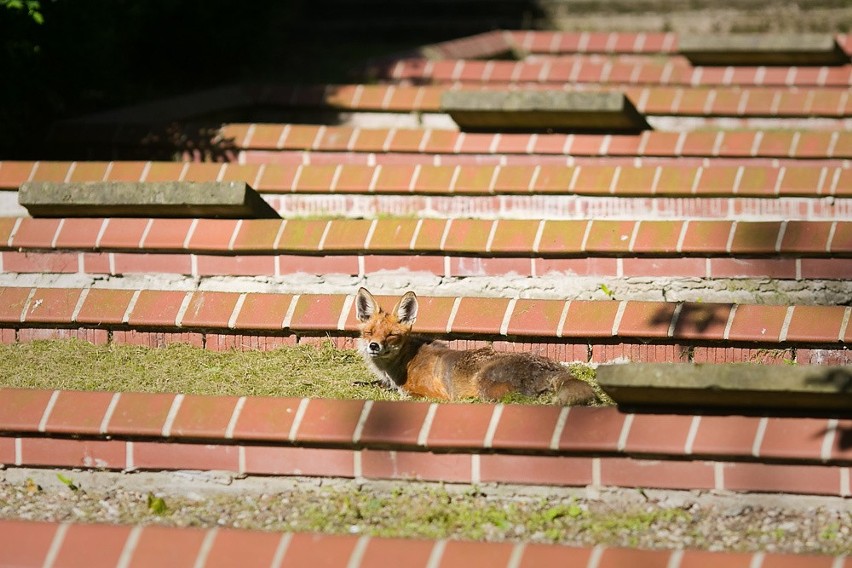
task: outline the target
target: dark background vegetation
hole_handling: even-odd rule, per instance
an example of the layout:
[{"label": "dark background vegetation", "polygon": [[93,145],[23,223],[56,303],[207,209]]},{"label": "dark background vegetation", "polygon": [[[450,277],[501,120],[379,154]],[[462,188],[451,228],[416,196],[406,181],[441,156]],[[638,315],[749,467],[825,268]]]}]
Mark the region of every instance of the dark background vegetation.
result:
[{"label": "dark background vegetation", "polygon": [[[247,82],[325,83],[349,81],[349,71],[362,60],[417,46],[499,27],[520,27],[530,18],[528,2],[515,0],[442,1],[258,0],[237,3],[232,0],[42,0],[38,2],[0,1],[0,159],[37,158],[46,131],[54,121],[155,98],[232,83]],[[27,5],[36,6],[35,17]]]}]

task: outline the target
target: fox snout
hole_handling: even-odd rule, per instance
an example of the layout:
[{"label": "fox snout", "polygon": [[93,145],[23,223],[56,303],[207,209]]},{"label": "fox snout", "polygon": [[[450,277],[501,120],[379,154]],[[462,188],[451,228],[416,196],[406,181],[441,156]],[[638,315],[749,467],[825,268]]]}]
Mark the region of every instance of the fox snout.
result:
[{"label": "fox snout", "polygon": [[383,347],[381,343],[375,341],[371,341],[367,343],[366,348],[367,353],[372,356],[377,356],[381,354],[383,350]]}]

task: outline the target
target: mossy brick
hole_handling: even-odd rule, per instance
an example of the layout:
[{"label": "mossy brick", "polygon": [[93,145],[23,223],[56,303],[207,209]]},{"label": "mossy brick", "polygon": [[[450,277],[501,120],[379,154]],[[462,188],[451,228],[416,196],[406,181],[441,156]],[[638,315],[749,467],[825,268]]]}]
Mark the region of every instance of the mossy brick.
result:
[{"label": "mossy brick", "polygon": [[420,227],[416,234],[414,242],[410,248],[418,252],[435,251],[440,250],[441,240],[445,230],[446,226],[450,221],[442,219],[427,219],[422,219],[422,223],[419,223]]},{"label": "mossy brick", "polygon": [[235,323],[235,329],[241,329],[282,330],[284,319],[292,301],[292,295],[282,294],[247,293]]},{"label": "mossy brick", "polygon": [[640,221],[631,250],[635,253],[667,254],[675,252],[684,221]]},{"label": "mossy brick", "polygon": [[243,220],[233,241],[233,251],[269,251],[273,250],[282,227],[288,221],[278,220]]},{"label": "mossy brick", "polygon": [[454,178],[454,182],[452,188],[453,193],[468,194],[487,194],[493,192],[492,183],[494,183],[496,171],[499,166],[473,166],[471,167],[462,167]]},{"label": "mossy brick", "polygon": [[504,254],[509,253],[527,255],[532,252],[535,238],[542,222],[534,220],[522,220],[500,219],[495,229],[491,243],[490,252],[497,254]]},{"label": "mossy brick", "polygon": [[679,339],[691,339],[722,340],[733,305],[729,304],[696,302],[683,302],[674,327],[672,337]]},{"label": "mossy brick", "polygon": [[777,239],[781,226],[781,221],[755,221],[751,222],[741,222],[737,223],[733,239],[731,242],[731,252],[739,254],[766,254],[775,252]]},{"label": "mossy brick", "polygon": [[565,302],[561,301],[534,300],[528,299],[519,299],[513,309],[507,330],[508,335],[519,335],[557,337],[561,331],[558,326],[565,308]]},{"label": "mossy brick", "polygon": [[331,221],[323,219],[317,220],[288,220],[281,234],[278,244],[278,250],[311,251],[318,251],[321,239]]},{"label": "mossy brick", "polygon": [[[412,180],[415,180],[415,174],[418,174],[416,180],[419,181],[424,168],[436,167],[434,166],[421,166],[418,173],[418,166],[411,164],[384,164],[376,167],[366,188],[377,193],[406,193],[415,189],[412,185]],[[441,190],[440,185],[431,189],[435,190]],[[415,188],[419,191],[421,188]]]},{"label": "mossy brick", "polygon": [[739,305],[732,321],[727,339],[740,341],[778,342],[787,312],[787,306],[777,305]]},{"label": "mossy brick", "polygon": [[56,238],[55,243],[57,248],[94,249],[99,234],[105,221],[102,219],[80,218],[70,218],[64,220]]},{"label": "mossy brick", "polygon": [[83,290],[67,288],[38,288],[31,298],[24,315],[26,323],[71,323],[73,319],[73,313]]},{"label": "mossy brick", "polygon": [[575,167],[571,167],[547,165],[542,165],[531,189],[535,193],[550,193],[565,194],[576,190],[571,185],[572,180],[577,172]]},{"label": "mossy brick", "polygon": [[829,221],[804,221],[792,220],[787,222],[786,228],[780,246],[779,253],[798,253],[821,254],[827,253],[828,241],[833,223]]},{"label": "mossy brick", "polygon": [[423,165],[420,169],[414,188],[417,192],[434,193],[448,193],[457,168],[449,166],[437,166]]},{"label": "mossy brick", "polygon": [[607,300],[603,301],[572,300],[569,305],[562,331],[562,337],[577,337],[581,338],[594,337],[611,337],[615,335],[613,327],[620,302]]},{"label": "mossy brick", "polygon": [[417,227],[418,221],[414,219],[378,219],[368,246],[370,251],[390,251],[407,250],[415,231]]},{"label": "mossy brick", "polygon": [[359,219],[338,219],[332,221],[326,234],[326,237],[322,244],[321,250],[326,251],[359,251],[365,249],[364,245],[373,220]]},{"label": "mossy brick", "polygon": [[224,328],[228,327],[230,318],[239,297],[239,293],[207,291],[195,291],[179,323],[183,327]]},{"label": "mossy brick", "polygon": [[30,161],[7,161],[0,162],[0,188],[7,189],[17,189],[23,183],[29,179],[32,173],[35,163]]},{"label": "mossy brick", "polygon": [[258,193],[244,182],[97,182],[75,183],[51,182],[27,182],[22,185],[18,195],[19,201],[34,217],[219,217],[242,218],[275,218],[279,216]]},{"label": "mossy brick", "polygon": [[502,298],[488,298],[464,297],[461,301],[455,318],[452,323],[452,333],[481,333],[493,335],[499,334],[509,300]]},{"label": "mossy brick", "polygon": [[573,179],[573,185],[568,188],[579,194],[610,194],[614,188],[613,184],[618,166],[600,165],[586,165],[578,168],[578,171]]},{"label": "mossy brick", "polygon": [[12,246],[18,248],[39,248],[46,249],[53,248],[53,240],[59,227],[60,219],[39,219],[23,217],[12,240]]},{"label": "mossy brick", "polygon": [[729,221],[703,220],[690,220],[682,244],[682,252],[687,253],[725,253],[733,222]]},{"label": "mossy brick", "polygon": [[178,313],[187,293],[181,291],[159,290],[142,290],[129,316],[129,325],[134,326],[174,327]]},{"label": "mossy brick", "polygon": [[590,221],[580,220],[546,220],[537,252],[548,255],[555,255],[576,254],[581,252],[583,239]]},{"label": "mossy brick", "polygon": [[637,221],[622,221],[594,220],[588,234],[585,245],[585,251],[590,252],[608,253],[627,252]]},{"label": "mossy brick", "polygon": [[307,294],[299,296],[288,328],[301,331],[337,331],[346,297],[341,295],[325,295]]},{"label": "mossy brick", "polygon": [[657,178],[657,169],[653,167],[643,166],[638,167],[622,167],[619,171],[619,175],[613,188],[615,194],[622,196],[627,195],[649,195],[655,191],[655,181]]},{"label": "mossy brick", "polygon": [[833,168],[824,169],[820,167],[806,166],[786,166],[783,171],[783,175],[777,185],[779,196],[803,195],[810,197],[825,191],[825,183],[833,173]]},{"label": "mossy brick", "polygon": [[623,312],[616,334],[621,337],[656,338],[663,338],[668,337],[673,317],[677,304],[672,302],[628,301]]},{"label": "mossy brick", "polygon": [[135,292],[131,290],[91,288],[75,320],[79,323],[102,325],[115,325],[123,323],[123,317]]},{"label": "mossy brick", "polygon": [[65,182],[73,162],[59,161],[53,162],[39,162],[33,173],[32,178],[32,182]]},{"label": "mossy brick", "polygon": [[490,220],[474,219],[457,219],[452,222],[446,239],[441,250],[459,252],[484,252],[490,233],[494,221]]}]

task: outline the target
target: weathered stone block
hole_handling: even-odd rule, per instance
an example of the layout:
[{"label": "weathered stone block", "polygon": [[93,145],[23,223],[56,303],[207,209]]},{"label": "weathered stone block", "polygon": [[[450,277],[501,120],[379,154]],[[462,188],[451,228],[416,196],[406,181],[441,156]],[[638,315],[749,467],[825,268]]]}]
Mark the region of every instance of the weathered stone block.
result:
[{"label": "weathered stone block", "polygon": [[602,387],[620,406],[685,407],[692,409],[706,407],[749,408],[769,408],[797,410],[849,411],[852,406],[852,366],[834,367],[811,365],[770,366],[751,364],[632,363],[615,365],[601,365],[597,370],[597,379]]},{"label": "weathered stone block", "polygon": [[443,94],[441,102],[442,111],[448,113],[463,131],[539,132],[564,131],[602,131],[633,132],[650,128],[643,115],[638,112],[630,100],[622,92],[511,91],[448,91]]},{"label": "weathered stone block", "polygon": [[681,35],[679,51],[695,65],[717,66],[722,65],[835,65],[847,63],[850,58],[837,43],[835,37],[830,34],[743,34],[721,35],[691,35]]},{"label": "weathered stone block", "polygon": [[27,182],[20,186],[18,194],[19,203],[34,217],[206,217],[229,218],[280,218],[274,209],[247,183],[238,181],[222,182],[175,182],[97,182],[75,183],[45,182]]}]

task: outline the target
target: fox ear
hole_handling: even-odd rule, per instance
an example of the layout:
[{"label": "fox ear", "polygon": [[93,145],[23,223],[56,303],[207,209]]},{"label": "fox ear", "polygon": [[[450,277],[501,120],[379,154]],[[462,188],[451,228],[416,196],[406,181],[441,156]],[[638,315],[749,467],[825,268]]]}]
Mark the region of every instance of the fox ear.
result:
[{"label": "fox ear", "polygon": [[360,322],[365,323],[371,319],[378,309],[376,301],[369,291],[362,287],[358,291],[356,297],[356,317]]},{"label": "fox ear", "polygon": [[414,292],[409,291],[401,298],[395,309],[395,312],[400,323],[407,325],[413,325],[416,319],[418,311],[418,301]]}]

